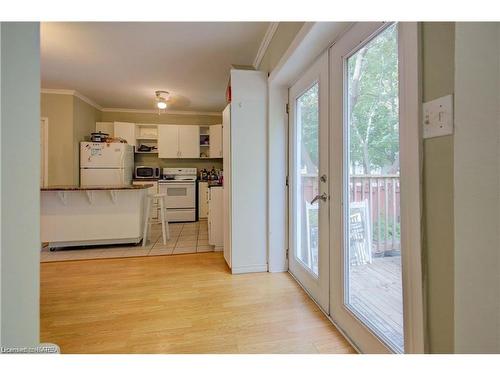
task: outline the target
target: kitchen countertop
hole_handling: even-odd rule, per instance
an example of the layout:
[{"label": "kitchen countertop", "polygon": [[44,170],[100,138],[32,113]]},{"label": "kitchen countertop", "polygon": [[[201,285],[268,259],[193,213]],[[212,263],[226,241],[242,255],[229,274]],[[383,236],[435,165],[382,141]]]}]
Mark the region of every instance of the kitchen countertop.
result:
[{"label": "kitchen countertop", "polygon": [[159,178],[134,178],[133,181],[135,182],[152,181],[154,182],[159,180]]},{"label": "kitchen countertop", "polygon": [[108,185],[92,186],[88,186],[66,185],[58,185],[43,187],[41,187],[40,191],[86,191],[93,190],[91,191],[100,190],[108,191],[125,190],[138,190],[145,189],[155,186],[152,184],[145,184],[143,185],[114,185],[106,186]]},{"label": "kitchen countertop", "polygon": [[218,181],[205,181],[208,182],[208,186],[209,188],[214,187],[221,187],[224,185]]}]

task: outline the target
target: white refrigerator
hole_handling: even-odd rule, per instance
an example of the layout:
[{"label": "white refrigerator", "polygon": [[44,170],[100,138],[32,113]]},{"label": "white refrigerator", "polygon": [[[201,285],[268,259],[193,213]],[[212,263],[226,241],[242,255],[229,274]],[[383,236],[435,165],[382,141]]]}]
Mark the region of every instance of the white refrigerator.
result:
[{"label": "white refrigerator", "polygon": [[132,181],[134,162],[134,147],[125,143],[108,143],[86,142],[80,142],[80,186],[95,186],[130,185]]}]

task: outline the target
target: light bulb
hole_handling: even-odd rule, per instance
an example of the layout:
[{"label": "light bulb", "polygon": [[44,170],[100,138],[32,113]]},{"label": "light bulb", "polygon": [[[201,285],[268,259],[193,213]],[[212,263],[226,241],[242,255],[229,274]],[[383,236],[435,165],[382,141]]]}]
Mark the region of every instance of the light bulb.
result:
[{"label": "light bulb", "polygon": [[166,109],[167,107],[167,103],[163,101],[158,101],[157,103],[157,107],[160,109]]}]

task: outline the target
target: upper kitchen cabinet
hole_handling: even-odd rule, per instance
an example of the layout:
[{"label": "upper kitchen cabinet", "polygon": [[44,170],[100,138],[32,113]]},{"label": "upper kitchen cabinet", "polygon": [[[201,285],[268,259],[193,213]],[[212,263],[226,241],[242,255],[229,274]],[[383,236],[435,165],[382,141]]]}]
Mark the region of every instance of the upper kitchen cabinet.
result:
[{"label": "upper kitchen cabinet", "polygon": [[129,145],[135,146],[136,144],[136,124],[134,123],[122,122],[114,122],[114,137],[118,137],[126,140]]},{"label": "upper kitchen cabinet", "polygon": [[178,125],[158,125],[158,158],[179,158],[179,142]]},{"label": "upper kitchen cabinet", "polygon": [[221,123],[218,125],[213,125],[209,127],[210,140],[209,147],[209,158],[223,158],[223,145],[222,136],[223,132]]},{"label": "upper kitchen cabinet", "polygon": [[111,137],[114,137],[114,123],[112,122],[96,122],[96,132],[101,132],[107,134]]},{"label": "upper kitchen cabinet", "polygon": [[199,126],[191,125],[158,125],[158,154],[159,158],[199,158],[200,154],[199,137]]},{"label": "upper kitchen cabinet", "polygon": [[199,136],[200,130],[199,126],[190,125],[186,126],[182,125],[179,128],[179,158],[199,158],[200,156]]}]

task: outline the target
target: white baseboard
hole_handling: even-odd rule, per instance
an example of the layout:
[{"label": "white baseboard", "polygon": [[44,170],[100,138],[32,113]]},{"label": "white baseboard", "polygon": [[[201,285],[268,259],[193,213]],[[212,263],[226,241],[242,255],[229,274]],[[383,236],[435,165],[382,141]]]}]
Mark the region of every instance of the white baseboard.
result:
[{"label": "white baseboard", "polygon": [[263,264],[259,265],[255,265],[243,266],[237,267],[233,265],[232,270],[232,274],[252,273],[259,272],[266,272],[268,271],[267,264]]},{"label": "white baseboard", "polygon": [[270,266],[269,271],[271,273],[288,272],[288,267],[283,267],[271,268]]}]

